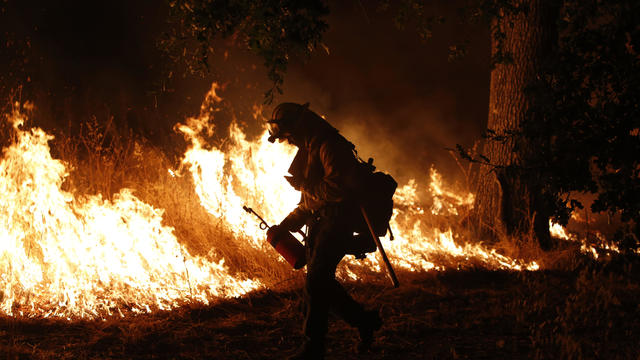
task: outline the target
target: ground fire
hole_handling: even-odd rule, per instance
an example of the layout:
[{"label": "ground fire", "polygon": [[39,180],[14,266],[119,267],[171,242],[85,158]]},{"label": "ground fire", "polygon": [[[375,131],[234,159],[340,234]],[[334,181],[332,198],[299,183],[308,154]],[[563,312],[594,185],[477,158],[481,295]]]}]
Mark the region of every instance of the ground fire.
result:
[{"label": "ground fire", "polygon": [[[241,271],[230,271],[223,260],[191,255],[176,236],[174,228],[163,223],[163,209],[156,208],[135,197],[135,187],[122,189],[109,200],[100,194],[92,195],[74,194],[63,187],[73,165],[52,157],[48,143],[53,137],[37,127],[24,126],[25,117],[17,110],[7,118],[16,133],[13,142],[3,150],[2,168],[3,220],[1,304],[4,314],[19,316],[92,318],[169,309],[190,302],[208,303],[220,298],[237,296],[270,285],[266,279]],[[293,155],[293,150],[284,144],[268,145],[266,132],[256,140],[248,140],[238,124],[232,124],[224,151],[206,143],[202,133],[214,131],[214,109],[175,126],[190,144],[178,169],[167,169],[171,176],[191,176],[202,207],[237,239],[243,239],[236,251],[243,252],[243,247],[256,249],[280,265],[285,261],[273,254],[258,223],[243,211],[243,204],[252,204],[269,222],[282,217],[298,203],[299,193],[288,187],[281,177],[287,172],[283,167]],[[395,240],[382,239],[394,267],[411,272],[441,270],[452,267],[478,266],[489,269],[536,270],[539,265],[534,261],[527,262],[503,255],[495,249],[463,239],[450,228],[434,225],[437,216],[455,216],[472,204],[473,194],[457,193],[446,188],[436,170],[431,169],[429,191],[434,201],[426,210],[418,202],[418,186],[416,180],[400,186],[394,199],[396,206],[391,224]],[[339,268],[339,276],[346,279],[384,276],[379,256],[371,254],[363,260],[351,259]],[[213,109],[220,100],[214,84],[202,108]],[[215,253],[216,239],[211,239],[211,250]]]},{"label": "ground fire", "polygon": [[640,359],[640,102],[640,1],[422,1],[248,1],[180,0],[162,1],[0,0],[0,360],[101,359],[375,359]]}]

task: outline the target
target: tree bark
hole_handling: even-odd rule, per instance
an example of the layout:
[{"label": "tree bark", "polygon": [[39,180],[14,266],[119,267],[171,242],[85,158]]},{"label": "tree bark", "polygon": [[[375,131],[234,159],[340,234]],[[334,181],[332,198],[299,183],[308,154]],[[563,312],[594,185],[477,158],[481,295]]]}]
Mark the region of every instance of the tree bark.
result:
[{"label": "tree bark", "polygon": [[520,10],[504,11],[493,19],[491,26],[491,51],[494,58],[501,51],[513,60],[496,64],[491,73],[489,109],[487,129],[495,131],[499,135],[505,135],[504,142],[488,138],[483,152],[494,166],[484,165],[480,167],[479,186],[474,207],[477,221],[482,229],[494,234],[505,234],[513,236],[534,233],[543,248],[548,247],[550,239],[548,227],[549,214],[540,195],[540,184],[536,184],[535,177],[522,170],[527,167],[527,159],[535,148],[535,144],[523,142],[521,138],[509,136],[510,133],[519,132],[527,116],[531,116],[530,112],[532,100],[525,90],[539,75],[546,59],[551,55],[557,38],[555,22],[557,11],[552,0],[515,0]]}]

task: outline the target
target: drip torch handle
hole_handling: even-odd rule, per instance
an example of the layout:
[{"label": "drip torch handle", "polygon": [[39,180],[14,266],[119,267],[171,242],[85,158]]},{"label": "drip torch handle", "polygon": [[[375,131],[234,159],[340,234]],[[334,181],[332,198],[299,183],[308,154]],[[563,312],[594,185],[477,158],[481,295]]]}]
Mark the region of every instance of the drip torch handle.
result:
[{"label": "drip torch handle", "polygon": [[253,209],[246,206],[243,206],[243,209],[247,212],[256,216],[260,221],[260,222],[259,226],[261,230],[265,230],[269,228],[271,228],[270,227],[262,217],[253,210]]}]

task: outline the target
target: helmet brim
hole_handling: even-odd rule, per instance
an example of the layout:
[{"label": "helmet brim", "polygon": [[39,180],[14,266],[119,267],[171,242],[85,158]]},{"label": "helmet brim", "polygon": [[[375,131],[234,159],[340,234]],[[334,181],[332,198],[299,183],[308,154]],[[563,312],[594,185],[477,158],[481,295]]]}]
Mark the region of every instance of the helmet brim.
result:
[{"label": "helmet brim", "polygon": [[267,123],[268,127],[268,132],[270,136],[269,136],[268,140],[270,143],[274,143],[276,139],[280,138],[282,133],[282,131],[281,127],[279,123],[275,121],[270,121]]}]

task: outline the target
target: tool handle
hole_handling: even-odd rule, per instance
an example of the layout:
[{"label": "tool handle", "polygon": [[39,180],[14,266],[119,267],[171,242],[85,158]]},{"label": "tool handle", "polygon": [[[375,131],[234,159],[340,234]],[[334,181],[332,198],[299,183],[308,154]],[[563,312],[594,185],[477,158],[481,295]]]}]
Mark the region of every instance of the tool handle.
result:
[{"label": "tool handle", "polygon": [[388,273],[395,288],[399,288],[399,282],[394,271],[392,266],[381,243],[379,237],[375,233],[372,226],[367,214],[363,206],[360,206],[361,212],[369,229],[374,240],[386,266]]},{"label": "tool handle", "polygon": [[[243,208],[245,211],[256,216],[260,221],[260,222],[259,226],[261,230],[266,230],[272,227],[268,225],[264,219],[251,208],[245,205]],[[297,233],[301,235],[304,239],[306,239],[306,235],[302,230],[298,230]]]}]

